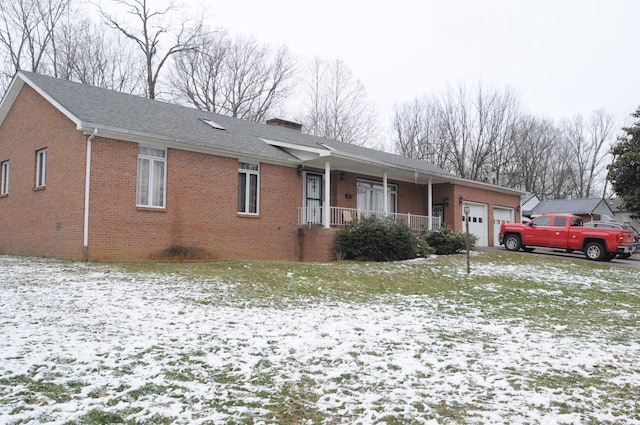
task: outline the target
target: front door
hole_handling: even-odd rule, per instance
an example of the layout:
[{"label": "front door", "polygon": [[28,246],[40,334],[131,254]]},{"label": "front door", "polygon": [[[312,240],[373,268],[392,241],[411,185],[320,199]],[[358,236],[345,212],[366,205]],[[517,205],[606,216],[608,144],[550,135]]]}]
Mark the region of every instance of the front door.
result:
[{"label": "front door", "polygon": [[322,224],[323,186],[323,174],[307,173],[306,178],[305,191],[306,223],[311,224]]}]

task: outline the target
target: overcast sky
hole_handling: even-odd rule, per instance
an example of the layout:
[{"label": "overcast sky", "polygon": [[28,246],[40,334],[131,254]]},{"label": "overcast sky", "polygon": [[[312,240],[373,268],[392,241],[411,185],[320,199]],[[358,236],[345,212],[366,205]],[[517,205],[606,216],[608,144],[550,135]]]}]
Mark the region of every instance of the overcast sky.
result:
[{"label": "overcast sky", "polygon": [[294,54],[305,58],[343,59],[363,83],[382,114],[389,115],[391,106],[427,94],[439,93],[448,85],[455,86],[463,83],[471,87],[481,81],[484,86],[509,87],[519,94],[522,105],[533,114],[554,119],[589,113],[596,109],[606,109],[622,123],[640,104],[640,0],[419,0],[323,0],[317,1],[283,0],[207,0],[206,5],[210,25],[228,28],[232,34],[251,35],[272,45],[286,44]]}]

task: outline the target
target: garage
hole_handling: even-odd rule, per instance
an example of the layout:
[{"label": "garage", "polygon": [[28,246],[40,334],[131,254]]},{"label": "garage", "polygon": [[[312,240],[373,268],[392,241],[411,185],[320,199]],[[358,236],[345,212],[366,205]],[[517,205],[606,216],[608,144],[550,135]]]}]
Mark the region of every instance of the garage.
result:
[{"label": "garage", "polygon": [[[465,205],[469,206],[469,232],[477,237],[476,246],[488,246],[487,233],[487,208],[485,204],[478,204],[468,203]],[[465,222],[465,218],[463,215],[463,231],[466,231]]]},{"label": "garage", "polygon": [[499,235],[501,224],[506,223],[513,223],[514,218],[514,213],[513,208],[498,207],[494,207],[493,234],[493,245],[498,247],[499,243]]}]

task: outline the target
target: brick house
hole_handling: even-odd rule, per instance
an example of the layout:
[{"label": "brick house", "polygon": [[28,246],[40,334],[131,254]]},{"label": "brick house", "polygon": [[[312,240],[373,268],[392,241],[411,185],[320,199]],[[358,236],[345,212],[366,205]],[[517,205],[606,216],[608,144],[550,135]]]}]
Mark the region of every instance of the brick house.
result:
[{"label": "brick house", "polygon": [[497,245],[496,228],[504,221],[519,221],[520,191],[459,178],[426,162],[303,134],[299,125],[279,119],[256,123],[26,72],[17,73],[0,105],[0,254],[44,256],[69,259],[108,260],[153,260],[177,247],[197,253],[200,259],[232,259],[324,261],[334,259],[335,230],[360,214],[388,214],[407,221],[416,231],[443,226],[463,230],[463,205],[470,205],[470,230],[479,237],[479,245]]}]

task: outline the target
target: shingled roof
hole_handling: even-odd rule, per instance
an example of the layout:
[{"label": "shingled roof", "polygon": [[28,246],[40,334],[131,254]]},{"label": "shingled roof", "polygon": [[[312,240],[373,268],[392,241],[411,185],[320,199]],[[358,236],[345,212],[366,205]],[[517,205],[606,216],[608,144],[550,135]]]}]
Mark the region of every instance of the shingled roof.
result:
[{"label": "shingled roof", "polygon": [[523,192],[458,177],[430,163],[355,145],[305,134],[297,130],[239,119],[201,110],[68,81],[30,72],[20,71],[14,78],[0,105],[0,125],[4,119],[17,95],[25,84],[33,88],[74,122],[78,129],[89,135],[97,129],[98,135],[129,141],[163,143],[171,147],[203,150],[218,154],[237,157],[250,157],[275,163],[306,164],[309,160],[295,154],[297,149],[318,152],[319,157],[332,157],[332,161],[343,160],[341,165],[362,163],[361,171],[374,164],[380,168],[397,170],[396,178],[414,179],[436,177],[438,182],[454,182],[517,194]]},{"label": "shingled roof", "polygon": [[601,198],[588,198],[584,199],[572,199],[550,200],[542,201],[532,209],[531,214],[536,215],[551,213],[552,214],[560,214],[565,213],[579,215],[590,215],[594,214],[601,215],[605,215],[613,217],[613,212],[607,202]]}]

